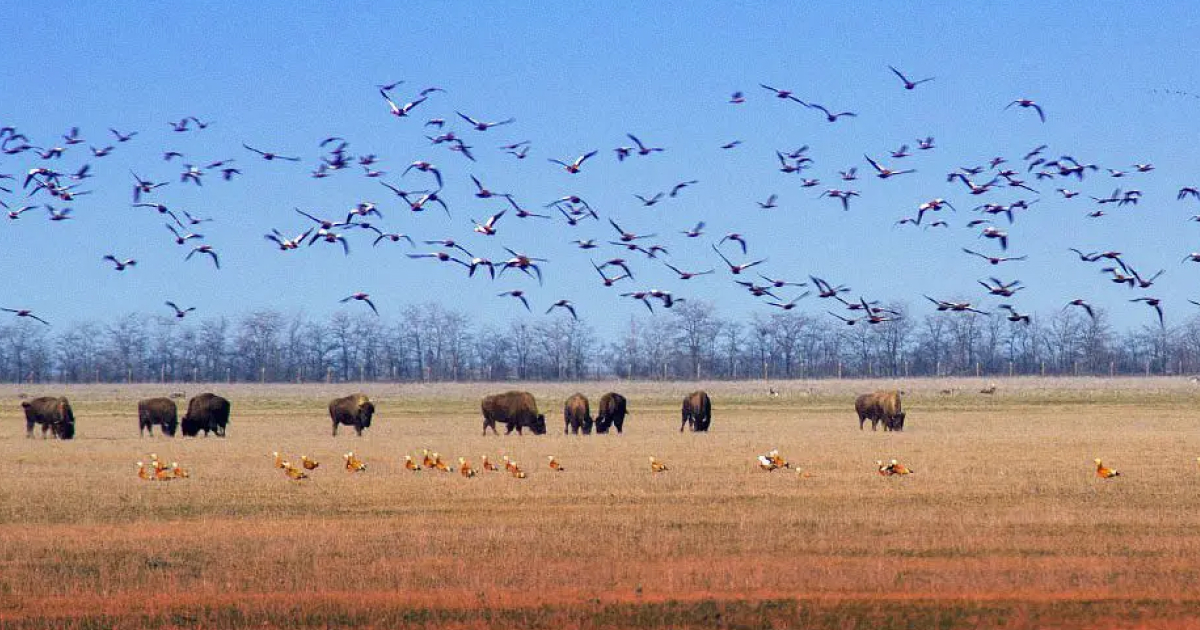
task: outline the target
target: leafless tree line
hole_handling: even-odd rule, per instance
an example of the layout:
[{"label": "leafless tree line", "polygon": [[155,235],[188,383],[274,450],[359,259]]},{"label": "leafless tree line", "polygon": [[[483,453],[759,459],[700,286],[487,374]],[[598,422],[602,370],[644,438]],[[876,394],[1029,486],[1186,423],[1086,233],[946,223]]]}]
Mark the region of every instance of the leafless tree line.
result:
[{"label": "leafless tree line", "polygon": [[434,304],[408,307],[398,320],[341,311],[323,319],[268,310],[249,313],[238,318],[189,319],[129,314],[107,323],[88,321],[59,329],[22,321],[0,327],[0,382],[234,382],[582,380],[600,378],[655,379],[759,379],[981,375],[1173,374],[1200,371],[1200,316],[1166,329],[1153,326],[1115,333],[1101,308],[1093,319],[1073,309],[1035,317],[1032,324],[1013,323],[998,315],[934,313],[919,317],[908,316],[904,305],[889,305],[904,316],[878,325],[847,325],[835,319],[793,311],[754,315],[746,321],[721,318],[711,302],[683,302],[667,313],[635,317],[612,339],[600,339],[588,324],[565,315],[516,321],[504,326],[476,325],[467,314]]}]

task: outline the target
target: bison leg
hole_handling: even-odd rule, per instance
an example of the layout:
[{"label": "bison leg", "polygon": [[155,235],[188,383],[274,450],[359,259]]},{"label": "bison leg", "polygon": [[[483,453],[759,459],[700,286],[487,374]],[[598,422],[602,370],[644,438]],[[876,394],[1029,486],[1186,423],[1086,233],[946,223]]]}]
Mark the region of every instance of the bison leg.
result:
[{"label": "bison leg", "polygon": [[337,435],[338,427],[338,423],[335,419],[332,424],[332,434],[335,438]]},{"label": "bison leg", "polygon": [[688,415],[684,414],[682,418],[682,420],[680,428],[680,432],[683,432],[684,428],[684,427],[688,425],[690,419]]},{"label": "bison leg", "polygon": [[618,434],[622,433],[623,429],[623,419],[614,419],[612,424],[617,430]]},{"label": "bison leg", "polygon": [[28,440],[28,438],[32,438],[34,426],[34,422],[31,420],[27,420],[27,432],[26,436]]}]

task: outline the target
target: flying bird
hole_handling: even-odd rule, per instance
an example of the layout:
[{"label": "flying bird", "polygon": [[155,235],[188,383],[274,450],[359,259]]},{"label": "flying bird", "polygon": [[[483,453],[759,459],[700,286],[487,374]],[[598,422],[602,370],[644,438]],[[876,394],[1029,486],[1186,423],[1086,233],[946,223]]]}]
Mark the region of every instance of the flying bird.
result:
[{"label": "flying bird", "polygon": [[182,309],[175,303],[171,301],[166,301],[165,304],[173,310],[175,317],[180,319],[184,318],[187,314],[196,310],[196,307],[190,307],[186,309]]},{"label": "flying bird", "polygon": [[114,270],[119,272],[124,270],[129,267],[136,266],[137,261],[134,259],[121,260],[110,254],[105,256],[101,259],[112,262],[114,265]]},{"label": "flying bird", "polygon": [[1014,105],[1024,108],[1033,108],[1039,116],[1041,122],[1045,123],[1045,115],[1043,110],[1039,104],[1032,100],[1024,98],[1020,98],[1014,100],[1004,107],[1006,110],[1010,108]]},{"label": "flying bird", "polygon": [[510,118],[497,122],[485,122],[477,120],[460,112],[456,112],[456,114],[471,125],[476,131],[486,131],[491,128],[496,126],[508,124],[515,122],[515,118]]},{"label": "flying bird", "polygon": [[27,309],[0,308],[1,311],[12,313],[19,317],[27,318],[35,320],[49,326],[49,322],[35,315],[31,310]]},{"label": "flying bird", "polygon": [[297,157],[282,156],[273,152],[260,150],[243,143],[242,145],[244,148],[260,155],[264,160],[271,161],[278,159],[288,161],[297,162],[301,161],[301,158]]},{"label": "flying bird", "polygon": [[574,174],[579,173],[583,162],[597,154],[597,150],[593,150],[578,157],[570,163],[563,162],[563,161],[551,158],[549,161],[560,165],[569,173]]},{"label": "flying bird", "polygon": [[369,297],[369,294],[361,292],[357,292],[338,301],[341,303],[345,303],[351,300],[361,301],[367,304],[378,317],[379,313],[376,307]]},{"label": "flying bird", "polygon": [[919,80],[913,81],[909,79],[902,73],[894,67],[889,65],[889,69],[902,81],[906,90],[913,90],[916,86],[934,80],[935,77],[924,78]]}]

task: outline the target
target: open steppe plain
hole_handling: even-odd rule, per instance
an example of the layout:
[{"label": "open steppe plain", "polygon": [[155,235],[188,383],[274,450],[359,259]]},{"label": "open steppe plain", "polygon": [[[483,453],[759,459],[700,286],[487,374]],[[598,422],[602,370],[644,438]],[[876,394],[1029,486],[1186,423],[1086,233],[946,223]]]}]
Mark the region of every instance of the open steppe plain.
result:
[{"label": "open steppe plain", "polygon": [[[0,389],[0,475],[0,628],[392,628],[1181,628],[1200,627],[1200,388],[1187,379],[998,379],[994,396],[977,393],[987,379],[693,383],[230,385],[8,385]],[[135,405],[144,396],[213,391],[233,401],[227,439],[138,437]],[[479,398],[511,387],[534,392],[551,429],[547,436],[480,436]],[[632,412],[623,435],[564,436],[561,401],[576,390],[596,402],[606,390],[625,393]],[[79,425],[75,441],[26,439],[19,397],[52,394],[69,396]],[[403,454],[418,456],[425,447],[448,459],[512,456],[530,473],[526,480],[492,472],[473,479],[432,471],[409,473],[402,468]],[[904,389],[908,424],[904,433],[860,431],[852,406],[854,394],[894,385]],[[346,428],[331,437],[327,400],[357,390],[367,392],[379,406],[375,422],[361,438]],[[679,400],[698,387],[712,395],[715,417],[710,434],[679,433]],[[153,452],[190,470],[190,480],[141,482],[134,466]],[[320,460],[311,482],[293,483],[272,465],[271,451]],[[753,457],[774,447],[805,473],[758,471]],[[905,478],[880,478],[874,461],[895,458],[918,472]],[[345,473],[340,455],[351,449],[369,464],[365,473]],[[1093,476],[1096,456],[1124,474],[1108,482]],[[651,474],[650,455],[668,463],[669,472]],[[555,454],[567,472],[548,471],[546,456]]]}]

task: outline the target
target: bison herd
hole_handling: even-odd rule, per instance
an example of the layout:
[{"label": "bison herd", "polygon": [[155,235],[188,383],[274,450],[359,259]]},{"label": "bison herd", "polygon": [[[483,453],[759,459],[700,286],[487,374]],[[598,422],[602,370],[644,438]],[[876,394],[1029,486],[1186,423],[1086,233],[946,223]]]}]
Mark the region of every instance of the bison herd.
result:
[{"label": "bison herd", "polygon": [[[184,436],[193,437],[202,433],[225,437],[232,406],[226,398],[210,393],[203,393],[192,398],[183,417],[179,419],[176,403],[170,398],[150,398],[138,402],[138,433],[152,435],[156,425],[163,434],[174,437],[179,429]],[[485,397],[481,404],[484,436],[489,428],[498,436],[497,424],[504,424],[506,436],[515,430],[520,436],[526,428],[537,436],[547,433],[546,417],[539,412],[534,396],[528,392],[510,391]],[[623,433],[625,419],[629,414],[626,397],[610,391],[600,397],[596,415],[593,419],[588,398],[580,393],[573,394],[563,403],[564,434],[604,434],[615,428],[617,433]],[[75,417],[66,397],[40,397],[22,403],[26,419],[27,437],[32,437],[35,425],[41,425],[43,439],[49,433],[58,439],[72,439],[75,434]],[[885,431],[903,431],[905,419],[899,391],[890,390],[861,395],[854,401],[861,431],[869,419],[875,431],[882,422]],[[358,436],[370,425],[376,407],[365,394],[358,393],[330,401],[329,408],[333,436],[337,435],[339,425],[353,427]],[[711,424],[712,406],[706,391],[696,391],[683,398],[680,432],[687,428],[694,432],[707,432]]]}]

